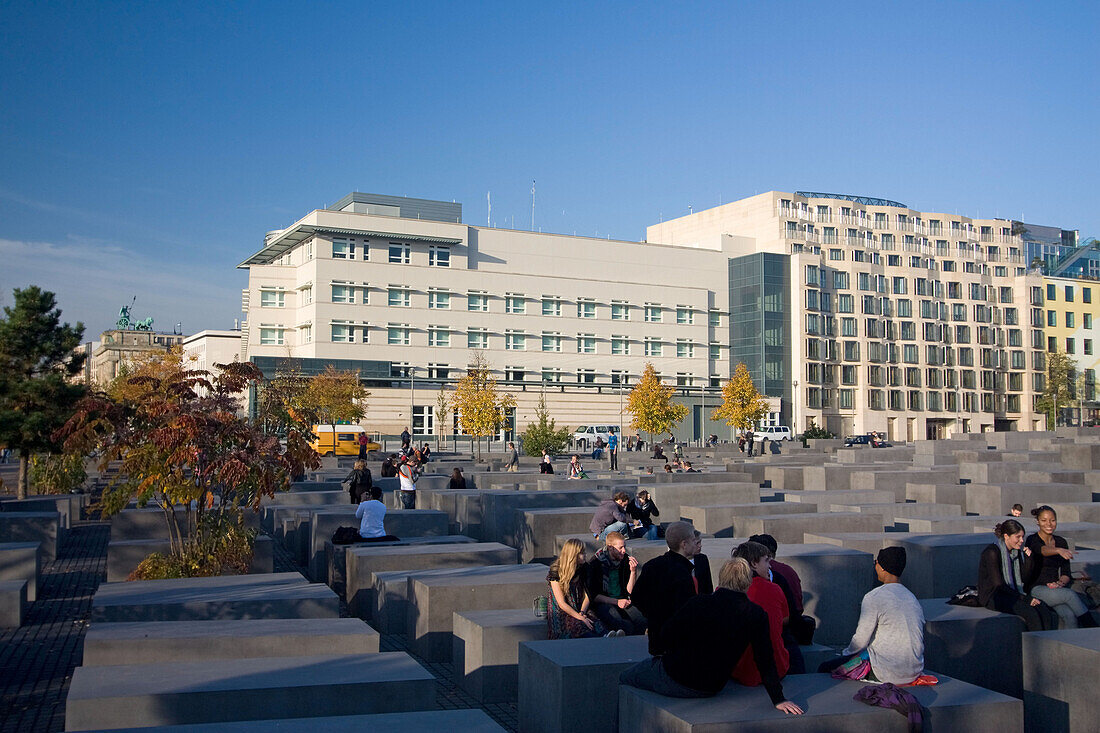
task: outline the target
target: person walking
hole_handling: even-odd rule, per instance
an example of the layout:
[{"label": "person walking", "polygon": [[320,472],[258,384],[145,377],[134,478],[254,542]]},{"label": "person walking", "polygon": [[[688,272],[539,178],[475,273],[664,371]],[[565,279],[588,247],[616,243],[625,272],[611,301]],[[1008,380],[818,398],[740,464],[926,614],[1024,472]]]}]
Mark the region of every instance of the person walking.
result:
[{"label": "person walking", "polygon": [[363,501],[365,496],[373,485],[371,473],[366,465],[366,461],[361,459],[354,462],[353,469],[341,483],[347,483],[351,504],[357,505]]},{"label": "person walking", "polygon": [[369,441],[365,433],[361,433],[358,439],[358,460],[366,460],[367,456],[367,448]]},{"label": "person walking", "polygon": [[610,470],[618,470],[617,456],[619,441],[619,436],[615,433],[611,433],[608,440],[607,445],[609,454],[610,466]]},{"label": "person walking", "polygon": [[515,442],[508,442],[507,446],[509,451],[506,466],[506,470],[509,472],[514,472],[518,471],[519,459],[518,452],[514,443]]}]

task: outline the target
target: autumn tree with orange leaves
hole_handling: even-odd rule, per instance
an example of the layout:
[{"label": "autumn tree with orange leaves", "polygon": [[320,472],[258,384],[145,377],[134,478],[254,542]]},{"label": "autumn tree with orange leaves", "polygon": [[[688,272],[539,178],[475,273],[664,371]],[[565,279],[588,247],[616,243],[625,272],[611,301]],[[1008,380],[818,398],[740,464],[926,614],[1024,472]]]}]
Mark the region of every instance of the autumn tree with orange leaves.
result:
[{"label": "autumn tree with orange leaves", "polygon": [[247,361],[216,365],[216,373],[192,368],[177,349],[136,362],[108,391],[91,394],[79,403],[75,414],[59,433],[68,451],[97,454],[101,471],[116,462],[119,470],[104,492],[99,506],[106,517],[121,511],[134,498],[140,507],[152,504],[163,509],[175,574],[195,576],[247,571],[248,558],[237,552],[227,568],[224,562],[227,538],[251,538],[244,521],[244,511],[258,511],[263,499],[289,486],[290,477],[320,464],[305,437],[292,428],[284,446],[276,436],[265,435],[257,425],[238,415],[238,396],[263,378],[257,367]]}]

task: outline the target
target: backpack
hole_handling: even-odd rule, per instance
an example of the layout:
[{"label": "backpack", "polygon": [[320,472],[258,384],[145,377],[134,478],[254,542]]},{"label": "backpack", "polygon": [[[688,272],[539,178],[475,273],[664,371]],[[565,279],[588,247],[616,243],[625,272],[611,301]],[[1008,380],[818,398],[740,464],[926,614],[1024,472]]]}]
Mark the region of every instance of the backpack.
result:
[{"label": "backpack", "polygon": [[335,545],[349,545],[361,541],[358,529],[354,527],[338,527],[333,534],[331,542]]},{"label": "backpack", "polygon": [[978,592],[976,587],[968,585],[957,591],[951,598],[946,601],[946,604],[970,607],[980,607]]}]

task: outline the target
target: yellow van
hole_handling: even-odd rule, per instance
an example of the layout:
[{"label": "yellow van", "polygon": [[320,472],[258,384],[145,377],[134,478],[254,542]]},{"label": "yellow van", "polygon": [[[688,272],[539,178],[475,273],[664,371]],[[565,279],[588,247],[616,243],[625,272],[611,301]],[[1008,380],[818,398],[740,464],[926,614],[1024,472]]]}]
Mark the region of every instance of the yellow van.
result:
[{"label": "yellow van", "polygon": [[[359,456],[359,437],[366,432],[363,427],[355,425],[315,425],[312,429],[313,436],[311,444],[315,451],[322,455],[329,456]],[[380,443],[368,442],[366,447],[368,451],[381,449]]]}]

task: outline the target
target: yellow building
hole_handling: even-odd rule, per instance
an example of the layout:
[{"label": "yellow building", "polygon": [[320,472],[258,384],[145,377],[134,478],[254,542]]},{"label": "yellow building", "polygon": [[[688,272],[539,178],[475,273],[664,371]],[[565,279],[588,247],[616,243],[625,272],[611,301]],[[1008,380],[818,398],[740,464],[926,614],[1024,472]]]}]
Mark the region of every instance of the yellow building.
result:
[{"label": "yellow building", "polygon": [[1048,353],[1059,351],[1066,353],[1075,363],[1077,375],[1074,391],[1080,390],[1078,402],[1062,411],[1063,419],[1078,425],[1078,420],[1095,421],[1099,418],[1096,388],[1096,375],[1100,365],[1100,352],[1097,347],[1100,342],[1100,329],[1097,324],[1100,313],[1100,282],[1076,278],[1044,277],[1044,333],[1046,337]]}]

